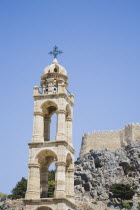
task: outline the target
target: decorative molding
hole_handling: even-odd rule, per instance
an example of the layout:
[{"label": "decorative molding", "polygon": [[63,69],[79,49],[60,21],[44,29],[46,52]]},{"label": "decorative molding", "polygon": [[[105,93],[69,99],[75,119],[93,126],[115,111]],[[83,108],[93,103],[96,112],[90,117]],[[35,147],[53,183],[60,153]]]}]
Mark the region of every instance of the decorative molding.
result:
[{"label": "decorative molding", "polygon": [[38,168],[41,166],[37,163],[28,163],[28,167],[31,168],[31,167]]},{"label": "decorative molding", "polygon": [[52,78],[57,79],[55,78],[62,80],[60,79],[64,79],[66,82],[68,79],[69,78],[65,75],[57,72],[53,73],[47,73],[42,75],[41,78],[43,80],[50,78]]},{"label": "decorative molding", "polygon": [[66,162],[57,162],[55,163],[57,168],[58,165],[59,166],[66,166]]},{"label": "decorative molding", "polygon": [[33,113],[35,117],[37,115],[44,116],[43,112],[36,111]]},{"label": "decorative molding", "polygon": [[59,114],[66,114],[65,110],[57,110],[56,113]]},{"label": "decorative molding", "polygon": [[54,99],[65,98],[66,101],[72,106],[74,106],[74,104],[69,97],[70,96],[65,93],[58,93],[52,94],[54,93],[50,94],[42,94],[34,95],[32,96],[36,99],[46,98],[44,99]]},{"label": "decorative molding", "polygon": [[71,121],[72,123],[72,118],[71,117],[67,117],[66,120],[67,121]]},{"label": "decorative molding", "polygon": [[63,141],[50,141],[46,142],[32,142],[27,144],[29,145],[30,149],[33,148],[41,148],[48,147],[49,150],[49,147],[58,147],[59,145],[63,145],[64,146],[73,154],[77,151],[69,144],[67,143],[69,142]]}]

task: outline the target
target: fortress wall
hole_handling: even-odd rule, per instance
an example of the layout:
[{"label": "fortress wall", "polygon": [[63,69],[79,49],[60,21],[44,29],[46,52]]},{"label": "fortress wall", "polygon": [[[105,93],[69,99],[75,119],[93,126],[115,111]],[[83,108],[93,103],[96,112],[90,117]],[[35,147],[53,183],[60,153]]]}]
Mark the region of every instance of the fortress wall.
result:
[{"label": "fortress wall", "polygon": [[82,142],[80,152],[80,156],[89,152],[90,151],[90,147],[91,137],[90,133],[85,133],[87,134],[84,134],[82,138]]},{"label": "fortress wall", "polygon": [[121,147],[121,139],[120,141],[121,135],[121,131],[119,130],[117,131],[105,131],[93,132],[92,134],[88,133],[83,135],[81,148],[80,155],[82,155],[89,152],[91,150],[97,150],[103,148],[107,148],[113,151]]},{"label": "fortress wall", "polygon": [[129,142],[133,141],[133,125],[131,124],[129,124],[125,126],[125,142],[127,143],[131,143]]},{"label": "fortress wall", "polygon": [[138,124],[131,123],[133,124],[129,124],[125,126],[125,142],[128,143],[132,141],[140,140],[140,124],[136,123]]},{"label": "fortress wall", "polygon": [[126,145],[125,138],[125,129],[121,129],[123,130],[120,130],[120,142],[121,146],[125,146]]},{"label": "fortress wall", "polygon": [[140,123],[139,125],[138,123],[134,125],[133,128],[133,140],[136,141],[136,140],[140,140]]},{"label": "fortress wall", "polygon": [[87,153],[91,150],[96,150],[104,148],[106,148],[112,151],[113,151],[121,147],[126,145],[130,142],[133,141],[140,140],[140,124],[136,124],[132,123],[125,126],[125,128],[121,130],[111,131],[95,131],[92,133],[91,134],[89,133],[84,134],[82,138],[82,143],[80,152],[80,156],[86,153]]}]

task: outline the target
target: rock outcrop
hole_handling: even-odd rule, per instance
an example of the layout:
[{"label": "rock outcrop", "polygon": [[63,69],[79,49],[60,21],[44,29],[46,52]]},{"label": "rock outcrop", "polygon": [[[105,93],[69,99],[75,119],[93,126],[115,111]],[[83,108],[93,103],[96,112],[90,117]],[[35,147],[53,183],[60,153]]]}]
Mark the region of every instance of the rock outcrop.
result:
[{"label": "rock outcrop", "polygon": [[122,148],[112,152],[107,149],[103,149],[91,152],[88,153],[77,159],[75,163],[75,193],[76,199],[80,198],[87,199],[93,200],[91,199],[102,201],[108,200],[110,195],[109,188],[113,183],[117,183],[130,184],[135,191],[136,191],[135,196],[140,196],[140,141],[135,141]]}]

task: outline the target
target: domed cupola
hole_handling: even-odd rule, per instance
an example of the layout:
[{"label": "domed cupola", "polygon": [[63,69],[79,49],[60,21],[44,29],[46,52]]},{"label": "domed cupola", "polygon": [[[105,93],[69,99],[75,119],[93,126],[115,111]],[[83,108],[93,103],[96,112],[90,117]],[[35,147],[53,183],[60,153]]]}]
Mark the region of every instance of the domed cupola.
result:
[{"label": "domed cupola", "polygon": [[41,77],[41,84],[40,82],[42,89],[42,93],[47,94],[67,93],[66,89],[68,85],[67,81],[68,81],[67,73],[66,69],[62,66],[58,64],[58,62],[56,58],[55,57],[51,65],[47,66],[44,70],[44,74]]},{"label": "domed cupola", "polygon": [[67,75],[67,71],[66,70],[63,66],[59,65],[57,60],[55,57],[51,65],[47,66],[44,70],[44,74],[51,73],[59,73],[65,75]]}]

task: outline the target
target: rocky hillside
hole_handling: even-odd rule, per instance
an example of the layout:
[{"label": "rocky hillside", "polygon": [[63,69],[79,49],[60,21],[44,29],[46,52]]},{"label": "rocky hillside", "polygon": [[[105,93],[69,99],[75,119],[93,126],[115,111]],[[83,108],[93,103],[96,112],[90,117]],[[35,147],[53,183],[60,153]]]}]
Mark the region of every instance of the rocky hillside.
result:
[{"label": "rocky hillside", "polygon": [[77,159],[75,163],[75,187],[76,199],[86,199],[103,201],[108,200],[110,195],[109,188],[113,183],[117,183],[130,184],[136,191],[135,197],[140,197],[140,141],[136,141],[131,143],[128,145],[119,149],[114,152],[112,152],[107,149],[103,149],[95,151],[90,152]]}]

